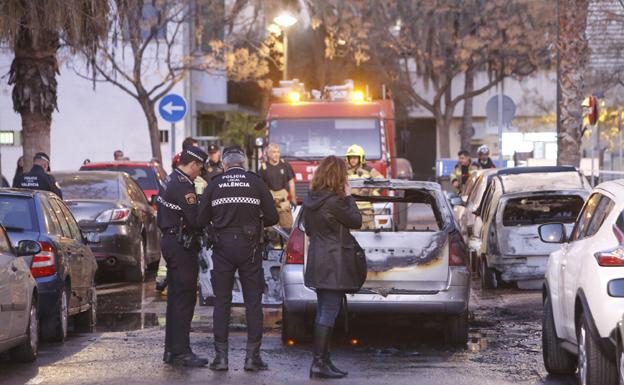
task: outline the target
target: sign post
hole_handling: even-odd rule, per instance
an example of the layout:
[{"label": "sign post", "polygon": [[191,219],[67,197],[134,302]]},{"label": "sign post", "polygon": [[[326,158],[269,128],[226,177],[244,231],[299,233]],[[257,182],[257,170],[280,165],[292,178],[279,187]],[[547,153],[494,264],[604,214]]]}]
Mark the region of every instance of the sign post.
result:
[{"label": "sign post", "polygon": [[175,94],[168,94],[160,100],[158,109],[161,117],[166,121],[171,123],[170,134],[172,157],[176,155],[176,146],[175,123],[183,119],[187,111],[187,104],[185,100],[182,96]]}]

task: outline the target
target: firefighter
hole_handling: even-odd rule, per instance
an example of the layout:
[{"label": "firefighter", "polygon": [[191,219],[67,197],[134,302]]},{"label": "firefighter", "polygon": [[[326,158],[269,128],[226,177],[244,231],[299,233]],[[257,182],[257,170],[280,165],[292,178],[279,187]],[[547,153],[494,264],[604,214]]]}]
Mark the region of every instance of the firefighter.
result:
[{"label": "firefighter", "polygon": [[279,226],[286,230],[290,231],[293,221],[292,208],[296,206],[295,175],[291,165],[280,157],[280,150],[279,145],[272,143],[267,146],[267,161],[262,164],[259,174],[261,178],[269,188],[273,197],[279,216]]},{"label": "firefighter", "polygon": [[244,367],[246,371],[266,370],[269,366],[260,358],[260,348],[263,330],[262,296],[265,285],[262,263],[262,249],[263,226],[272,226],[278,222],[278,215],[268,188],[255,173],[246,170],[247,158],[244,152],[238,147],[224,148],[223,157],[225,172],[213,179],[201,198],[199,213],[199,222],[203,225],[211,225],[213,230],[213,266],[211,280],[215,296],[214,317],[214,342],[216,355],[209,369],[220,371],[228,370],[228,335],[233,287],[237,270],[241,283],[246,312],[248,331],[246,355]]},{"label": "firefighter", "polygon": [[458,162],[451,173],[450,178],[451,183],[458,193],[461,193],[470,176],[476,172],[479,168],[478,164],[471,160],[469,152],[465,150],[460,150],[458,153]]},{"label": "firefighter", "polygon": [[492,160],[489,155],[490,151],[488,146],[484,144],[479,147],[477,151],[478,157],[478,165],[480,169],[485,169],[496,168],[496,166]]},{"label": "firefighter", "polygon": [[[365,152],[363,148],[356,144],[354,144],[348,148],[346,153],[347,169],[348,179],[356,179],[383,178],[383,176],[380,172],[366,164],[365,157]],[[357,205],[362,215],[362,229],[375,229],[373,204],[370,202],[357,201]],[[375,195],[379,193],[373,189],[352,189],[352,195]]]}]

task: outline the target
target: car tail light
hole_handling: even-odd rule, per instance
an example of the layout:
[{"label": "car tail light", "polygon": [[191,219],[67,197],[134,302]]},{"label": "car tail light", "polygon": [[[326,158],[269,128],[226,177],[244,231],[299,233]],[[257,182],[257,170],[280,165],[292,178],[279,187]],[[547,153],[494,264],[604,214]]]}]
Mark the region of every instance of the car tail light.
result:
[{"label": "car tail light", "polygon": [[130,209],[125,208],[121,209],[115,209],[107,210],[103,212],[96,218],[96,222],[101,223],[112,223],[125,222],[129,217],[130,213]]},{"label": "car tail light", "polygon": [[602,251],[595,253],[594,255],[599,265],[604,267],[619,266],[619,267],[624,266],[624,250],[623,246],[624,242],[624,233],[615,225],[613,225],[613,231],[619,243],[619,245],[615,248],[610,250]]},{"label": "car tail light", "polygon": [[286,248],[286,264],[304,264],[304,259],[305,236],[303,231],[298,228],[294,228],[289,238]]},{"label": "car tail light", "polygon": [[47,242],[40,242],[41,248],[41,252],[34,256],[32,261],[31,270],[32,275],[36,278],[50,276],[56,274],[56,256],[53,245]]},{"label": "car tail light", "polygon": [[467,249],[459,232],[454,231],[449,234],[449,266],[468,266],[468,254]]}]

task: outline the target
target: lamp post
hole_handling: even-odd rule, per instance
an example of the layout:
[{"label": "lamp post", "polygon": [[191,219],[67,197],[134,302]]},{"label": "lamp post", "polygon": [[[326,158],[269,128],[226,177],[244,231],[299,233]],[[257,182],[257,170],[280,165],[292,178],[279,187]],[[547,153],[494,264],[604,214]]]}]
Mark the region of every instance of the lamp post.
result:
[{"label": "lamp post", "polygon": [[283,80],[288,80],[288,38],[287,36],[288,28],[295,24],[298,21],[295,17],[287,13],[283,13],[275,17],[273,21],[281,28],[283,36],[283,51],[284,59],[283,76]]}]

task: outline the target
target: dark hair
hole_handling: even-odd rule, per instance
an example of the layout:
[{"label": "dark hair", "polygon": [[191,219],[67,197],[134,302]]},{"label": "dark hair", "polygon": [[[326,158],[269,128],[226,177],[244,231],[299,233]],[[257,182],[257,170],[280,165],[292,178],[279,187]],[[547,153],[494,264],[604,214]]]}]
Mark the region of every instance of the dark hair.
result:
[{"label": "dark hair", "polygon": [[314,191],[328,190],[338,194],[338,195],[345,196],[345,185],[347,181],[347,168],[344,160],[335,156],[328,156],[322,160],[319,166],[314,173],[311,183],[311,189]]},{"label": "dark hair", "polygon": [[460,150],[457,155],[460,156],[464,155],[465,156],[470,156],[470,153],[466,150]]},{"label": "dark hair", "polygon": [[197,146],[198,142],[199,143],[195,138],[191,137],[186,137],[188,138],[185,138],[182,144],[182,149],[184,149],[188,147]]}]

